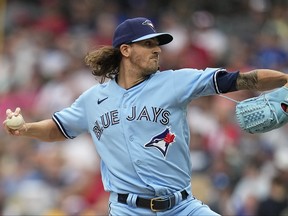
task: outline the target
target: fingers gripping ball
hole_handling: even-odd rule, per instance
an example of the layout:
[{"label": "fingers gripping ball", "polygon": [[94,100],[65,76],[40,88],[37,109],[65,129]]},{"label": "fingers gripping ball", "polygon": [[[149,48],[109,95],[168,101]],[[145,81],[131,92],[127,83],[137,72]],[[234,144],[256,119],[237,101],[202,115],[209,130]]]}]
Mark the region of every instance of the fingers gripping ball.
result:
[{"label": "fingers gripping ball", "polygon": [[6,122],[6,126],[14,130],[20,129],[25,123],[24,119],[21,114],[16,115],[18,116],[13,116],[10,118],[6,119],[5,124]]},{"label": "fingers gripping ball", "polygon": [[241,128],[245,131],[253,134],[256,133],[262,133],[267,132],[273,130],[282,126],[288,122],[288,88],[284,86],[278,89],[268,93],[260,95],[260,96],[247,99],[238,103],[236,107],[236,117],[239,124]]}]

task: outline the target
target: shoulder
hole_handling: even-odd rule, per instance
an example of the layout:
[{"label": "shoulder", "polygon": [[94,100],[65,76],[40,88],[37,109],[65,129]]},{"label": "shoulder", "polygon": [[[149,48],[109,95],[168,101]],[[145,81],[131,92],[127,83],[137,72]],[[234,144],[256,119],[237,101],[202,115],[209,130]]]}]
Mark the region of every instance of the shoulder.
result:
[{"label": "shoulder", "polygon": [[156,75],[157,74],[166,74],[183,73],[214,73],[216,72],[226,70],[222,68],[207,68],[203,69],[187,68],[182,68],[180,69],[173,70],[169,70],[157,71]]},{"label": "shoulder", "polygon": [[210,76],[210,74],[212,75],[220,71],[221,71],[225,70],[221,68],[207,68],[203,70],[202,69],[186,68],[181,68],[183,69],[171,70],[167,70],[159,71],[154,74],[155,77],[168,77],[173,76],[181,78],[183,76],[188,78],[188,77],[190,78],[202,76]]},{"label": "shoulder", "polygon": [[90,96],[96,94],[97,94],[102,91],[103,91],[103,89],[107,88],[108,84],[108,81],[107,83],[99,84],[99,83],[89,88],[80,95],[80,97],[85,97]]},{"label": "shoulder", "polygon": [[181,68],[183,69],[178,69],[174,70],[170,69],[170,70],[157,71],[154,75],[154,76],[159,77],[164,77],[178,75],[188,73],[194,72],[198,73],[196,72],[201,72],[201,70],[194,69],[188,68]]}]

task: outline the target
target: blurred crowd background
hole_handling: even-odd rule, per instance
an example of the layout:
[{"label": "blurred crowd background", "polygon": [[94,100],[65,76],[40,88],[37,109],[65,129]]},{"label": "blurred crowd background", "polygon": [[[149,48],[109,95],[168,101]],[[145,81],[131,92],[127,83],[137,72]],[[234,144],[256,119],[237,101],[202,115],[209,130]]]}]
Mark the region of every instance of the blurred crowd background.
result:
[{"label": "blurred crowd background", "polygon": [[[27,122],[50,118],[54,112],[68,106],[84,91],[98,82],[84,63],[83,58],[90,51],[102,45],[110,45],[115,27],[124,19],[139,16],[150,17],[158,31],[170,32],[175,38],[171,44],[162,47],[161,69],[176,69],[186,67],[201,69],[208,67],[223,67],[230,71],[247,71],[257,68],[268,68],[288,72],[288,0],[156,0],[0,0],[0,122],[4,121],[6,109],[20,107]],[[235,121],[235,102],[219,96],[210,96],[193,101],[189,108],[188,117],[191,128],[191,148],[192,164],[194,172],[191,180],[194,195],[222,215],[237,216],[259,215],[280,216],[288,215],[288,126],[267,133],[254,135],[242,132]],[[88,135],[82,135],[76,139],[57,143],[46,143],[26,138],[10,137],[0,130],[0,215],[47,215],[51,216],[80,215],[107,215],[107,203],[108,195],[103,189],[99,167],[99,158]],[[226,94],[237,101],[260,94],[243,91]]]}]

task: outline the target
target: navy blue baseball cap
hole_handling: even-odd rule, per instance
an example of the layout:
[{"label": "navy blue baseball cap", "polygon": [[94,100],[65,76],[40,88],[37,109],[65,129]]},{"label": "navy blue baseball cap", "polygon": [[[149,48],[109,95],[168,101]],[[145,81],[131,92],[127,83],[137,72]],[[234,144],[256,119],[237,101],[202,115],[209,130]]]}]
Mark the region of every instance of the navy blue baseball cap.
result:
[{"label": "navy blue baseball cap", "polygon": [[128,19],[118,25],[114,33],[113,42],[113,47],[120,47],[120,45],[129,43],[136,42],[152,38],[157,38],[159,42],[159,45],[163,45],[168,43],[172,41],[173,39],[172,35],[168,33],[157,33],[152,23],[149,19],[142,17],[138,17],[136,18]]}]

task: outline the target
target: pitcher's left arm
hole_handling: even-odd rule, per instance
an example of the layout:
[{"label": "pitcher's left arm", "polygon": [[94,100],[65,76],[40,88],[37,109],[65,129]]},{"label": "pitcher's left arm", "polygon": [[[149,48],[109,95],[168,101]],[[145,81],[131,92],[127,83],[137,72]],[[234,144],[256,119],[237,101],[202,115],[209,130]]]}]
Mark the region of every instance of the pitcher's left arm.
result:
[{"label": "pitcher's left arm", "polygon": [[265,91],[284,86],[284,85],[288,87],[288,75],[282,72],[274,70],[266,69],[256,69],[251,71],[242,73],[240,72],[236,81],[236,86],[237,90],[250,90]]}]

